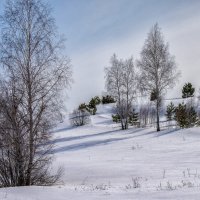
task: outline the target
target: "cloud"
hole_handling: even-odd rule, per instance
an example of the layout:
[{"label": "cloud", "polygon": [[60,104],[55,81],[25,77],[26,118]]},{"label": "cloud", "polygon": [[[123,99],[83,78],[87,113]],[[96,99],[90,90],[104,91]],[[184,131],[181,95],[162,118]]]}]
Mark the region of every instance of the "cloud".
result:
[{"label": "cloud", "polygon": [[[127,32],[125,37],[115,37],[111,40],[106,40],[100,43],[96,41],[80,48],[78,51],[74,51],[71,55],[73,66],[74,64],[74,75],[75,83],[71,92],[70,93],[70,98],[68,102],[68,107],[75,107],[80,103],[88,100],[95,95],[100,95],[104,89],[104,67],[109,65],[109,60],[112,54],[116,53],[119,57],[126,58],[133,55],[134,58],[138,58],[148,32],[155,21],[150,19],[147,24],[144,24],[138,31],[133,27],[125,31]],[[196,6],[194,4],[193,6],[182,9],[176,12],[172,12],[171,15],[167,14],[166,16],[158,17],[158,21],[162,29],[166,41],[168,41],[170,45],[170,52],[176,57],[176,61],[180,70],[182,71],[182,76],[176,87],[168,92],[168,96],[177,97],[181,95],[180,93],[182,85],[186,82],[192,82],[197,88],[200,87],[200,78],[199,80],[200,69],[200,15]]]},{"label": "cloud", "polygon": [[[65,34],[67,38],[66,47],[66,53],[71,58],[74,71],[74,83],[69,94],[69,99],[65,101],[69,111],[82,102],[87,102],[92,96],[101,94],[104,89],[104,68],[109,65],[110,58],[114,52],[120,57],[125,58],[132,56],[138,60],[144,42],[151,27],[154,23],[158,22],[162,29],[165,39],[170,45],[170,52],[175,55],[177,64],[182,73],[180,81],[174,89],[168,92],[168,96],[176,97],[180,96],[181,88],[185,82],[192,82],[196,88],[200,87],[200,81],[199,77],[200,71],[200,0],[194,0],[187,1],[181,0],[170,0],[166,1],[156,0],[108,0],[89,0],[85,1],[79,0],[46,0],[53,8],[53,16],[55,16],[57,25],[60,32]],[[0,10],[2,13],[2,6]]]}]

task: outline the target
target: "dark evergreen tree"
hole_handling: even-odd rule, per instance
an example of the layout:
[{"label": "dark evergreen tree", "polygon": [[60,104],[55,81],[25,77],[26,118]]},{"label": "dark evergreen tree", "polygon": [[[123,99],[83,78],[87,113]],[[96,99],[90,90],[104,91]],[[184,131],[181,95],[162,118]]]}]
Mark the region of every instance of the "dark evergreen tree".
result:
[{"label": "dark evergreen tree", "polygon": [[113,122],[118,123],[122,122],[120,121],[120,117],[119,114],[114,114],[116,115],[112,115],[112,118]]},{"label": "dark evergreen tree", "polygon": [[157,100],[157,94],[156,90],[153,90],[150,95],[150,101],[154,101]]},{"label": "dark evergreen tree", "polygon": [[95,115],[97,110],[96,104],[97,105],[99,105],[101,103],[101,99],[97,96],[96,96],[90,100],[89,104],[83,103],[79,105],[78,110],[82,111],[84,110],[88,112],[93,115]]},{"label": "dark evergreen tree", "polygon": [[175,112],[175,119],[177,123],[180,128],[187,128],[188,126],[187,111],[186,105],[183,103],[181,104],[180,104],[176,107]]},{"label": "dark evergreen tree", "polygon": [[97,96],[96,96],[92,99],[94,99],[96,105],[99,105],[101,103],[101,99]]},{"label": "dark evergreen tree", "polygon": [[102,104],[115,103],[116,102],[112,96],[108,95],[104,96],[102,98]]},{"label": "dark evergreen tree", "polygon": [[83,103],[79,105],[78,110],[83,110],[87,108],[87,105],[84,103]]},{"label": "dark evergreen tree", "polygon": [[184,98],[193,97],[194,95],[195,89],[192,85],[191,83],[187,83],[183,86],[182,93],[182,98]]},{"label": "dark evergreen tree", "polygon": [[87,104],[83,103],[79,105],[78,110],[83,111],[85,110],[86,111],[90,113],[91,112],[89,106]]},{"label": "dark evergreen tree", "polygon": [[194,108],[193,106],[192,106],[188,108],[187,111],[188,123],[188,127],[192,127],[196,125],[197,125],[198,121],[198,118],[197,113]]},{"label": "dark evergreen tree", "polygon": [[181,104],[179,104],[175,111],[175,120],[176,120],[178,125],[182,128],[185,128],[194,127],[194,126],[199,124],[198,119],[197,113],[194,107],[192,106],[187,107],[187,105],[183,103]]},{"label": "dark evergreen tree", "polygon": [[138,114],[135,110],[134,108],[133,111],[129,114],[129,118],[128,123],[131,125],[136,125],[138,122]]},{"label": "dark evergreen tree", "polygon": [[[139,119],[137,111],[136,113],[134,108],[132,111],[132,112],[129,113],[128,120],[128,124],[133,125],[131,126],[137,125],[138,122],[139,124]],[[120,123],[121,121],[120,115],[118,114],[114,114],[116,115],[112,115],[112,118],[113,122]]]},{"label": "dark evergreen tree", "polygon": [[89,103],[88,106],[90,110],[90,113],[93,115],[95,115],[97,110],[96,106],[97,104],[96,103],[96,99],[94,98],[92,98]]},{"label": "dark evergreen tree", "polygon": [[172,121],[174,117],[176,107],[175,109],[175,107],[173,103],[171,102],[167,107],[166,114],[165,114],[167,118],[167,121]]}]

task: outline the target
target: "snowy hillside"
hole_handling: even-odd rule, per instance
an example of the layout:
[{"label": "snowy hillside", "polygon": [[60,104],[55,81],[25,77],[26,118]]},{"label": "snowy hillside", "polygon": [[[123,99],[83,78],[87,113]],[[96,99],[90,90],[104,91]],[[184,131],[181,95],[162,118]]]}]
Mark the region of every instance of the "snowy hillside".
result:
[{"label": "snowy hillside", "polygon": [[66,121],[58,126],[53,132],[55,146],[54,151],[55,158],[52,171],[62,165],[65,169],[65,173],[62,179],[62,184],[50,187],[30,187],[4,188],[0,189],[0,199],[3,200],[66,200],[117,200],[140,199],[144,200],[159,199],[171,199],[175,200],[200,199],[200,128],[195,128],[182,130],[172,129],[164,130],[158,133],[152,128],[131,128],[125,131],[121,131],[119,126],[113,123],[111,117],[112,109],[112,105],[100,106],[96,115],[91,118],[91,124],[82,127],[74,128],[70,127]]}]

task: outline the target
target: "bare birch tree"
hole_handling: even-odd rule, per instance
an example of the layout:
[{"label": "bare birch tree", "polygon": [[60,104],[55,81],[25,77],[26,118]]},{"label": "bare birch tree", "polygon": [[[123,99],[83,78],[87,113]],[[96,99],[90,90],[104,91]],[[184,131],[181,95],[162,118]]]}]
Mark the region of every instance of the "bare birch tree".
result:
[{"label": "bare birch tree", "polygon": [[150,95],[153,91],[154,93],[156,105],[157,120],[157,131],[160,131],[159,117],[161,105],[161,99],[165,92],[167,88],[172,88],[175,84],[179,75],[176,70],[177,69],[174,57],[169,54],[169,48],[168,44],[164,42],[164,39],[158,24],[155,24],[149,33],[144,45],[141,53],[141,57],[137,64],[140,70],[140,88],[144,91],[148,92]]},{"label": "bare birch tree", "polygon": [[116,102],[117,113],[120,117],[121,125],[122,129],[128,129],[128,118],[129,114],[132,110],[132,104],[136,90],[136,75],[132,58],[125,60],[119,60],[115,54],[111,57],[111,66],[106,68],[105,67],[106,77],[106,86],[107,90],[110,94],[112,96],[115,98]]},{"label": "bare birch tree", "polygon": [[48,185],[53,183],[57,180],[58,175],[51,175],[49,169],[52,159],[51,153],[53,148],[50,142],[51,136],[48,131],[58,122],[63,104],[61,97],[63,89],[65,89],[70,85],[72,73],[70,63],[68,58],[62,55],[63,44],[64,40],[58,38],[54,20],[51,16],[51,11],[47,5],[38,0],[7,0],[4,13],[1,17],[0,54],[1,69],[0,94],[1,92],[0,105],[0,186],[38,185]]}]

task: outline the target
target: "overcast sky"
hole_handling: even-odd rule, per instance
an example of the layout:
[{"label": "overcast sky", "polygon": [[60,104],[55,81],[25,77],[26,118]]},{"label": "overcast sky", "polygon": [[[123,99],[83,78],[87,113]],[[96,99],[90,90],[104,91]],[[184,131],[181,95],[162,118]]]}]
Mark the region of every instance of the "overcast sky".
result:
[{"label": "overcast sky", "polygon": [[[173,97],[177,97],[181,96],[180,89],[185,82],[192,82],[196,88],[200,88],[200,0],[106,0],[47,0],[53,9],[53,15],[55,18],[59,33],[64,34],[67,39],[66,44],[66,54],[70,57],[74,72],[73,77],[75,81],[70,92],[68,92],[69,97],[66,102],[67,107],[70,109],[82,102],[88,101],[93,95],[101,95],[105,89],[104,84],[104,67],[109,65],[109,60],[113,53],[117,53],[118,57],[125,58],[132,56],[138,60],[143,45],[149,31],[153,24],[157,22],[161,28],[165,38],[165,41],[169,42],[171,54],[175,55],[179,70],[183,73],[179,82],[173,91],[168,91],[168,96]],[[0,13],[2,10],[2,3],[0,3]]]}]

